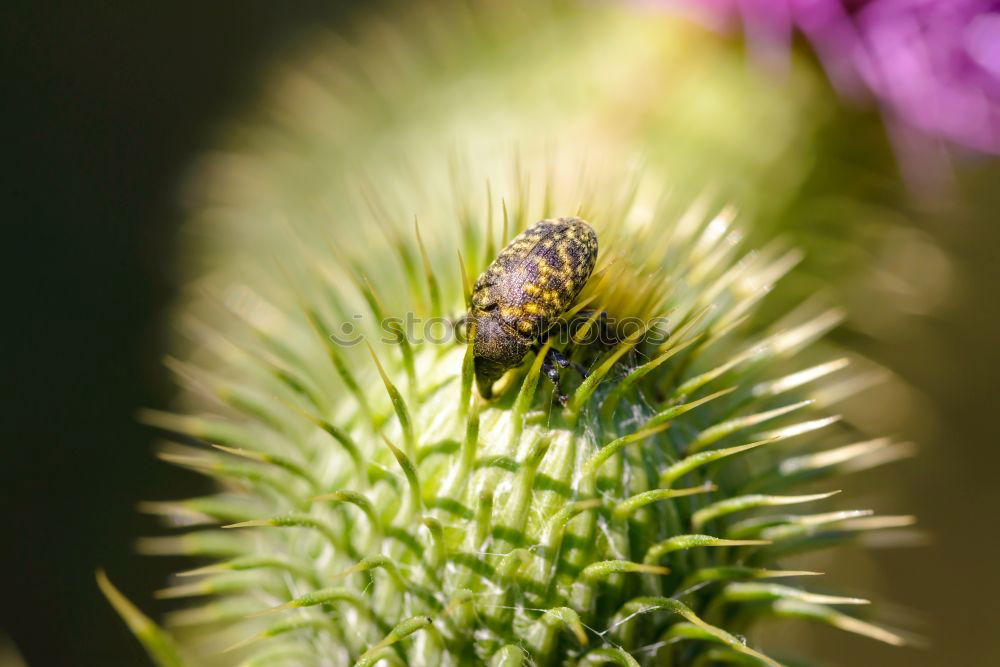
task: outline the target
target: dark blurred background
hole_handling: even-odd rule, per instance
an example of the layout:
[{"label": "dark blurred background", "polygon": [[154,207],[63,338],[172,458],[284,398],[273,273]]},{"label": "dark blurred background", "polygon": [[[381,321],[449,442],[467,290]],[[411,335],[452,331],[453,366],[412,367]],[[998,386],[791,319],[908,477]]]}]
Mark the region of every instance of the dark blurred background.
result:
[{"label": "dark blurred background", "polygon": [[95,568],[105,567],[115,583],[141,607],[154,615],[163,608],[150,596],[181,563],[136,556],[133,538],[155,533],[157,522],[135,511],[140,499],[176,497],[196,491],[200,480],[152,458],[153,431],[135,422],[138,407],[168,405],[172,390],[161,370],[168,307],[176,286],[172,268],[178,217],[174,204],[178,179],[191,157],[209,141],[215,124],[250,100],[260,65],[317,20],[337,25],[360,1],[300,0],[291,3],[245,0],[219,2],[4,2],[0,12],[0,60],[7,71],[3,78],[3,238],[5,280],[3,446],[2,453],[4,529],[0,627],[28,665],[144,665],[150,661],[94,585]]},{"label": "dark blurred background", "polygon": [[[12,645],[28,665],[142,665],[149,660],[96,589],[93,571],[104,566],[124,593],[154,617],[164,608],[150,595],[181,562],[134,555],[132,538],[157,532],[156,522],[134,510],[138,500],[196,494],[201,481],[152,458],[153,431],[138,425],[133,415],[139,407],[168,405],[172,390],[162,370],[167,310],[177,285],[172,270],[178,213],[174,206],[178,179],[190,159],[209,142],[216,124],[251,99],[259,66],[316,21],[342,26],[361,0],[201,2],[4,3],[0,13],[0,59],[4,67],[4,251],[6,310],[4,325],[3,509],[8,524],[3,541],[2,644]],[[883,477],[904,487],[899,508],[917,513],[934,542],[918,551],[877,551],[881,593],[923,614],[932,645],[927,651],[874,649],[864,639],[843,638],[855,664],[942,665],[1000,664],[995,632],[1000,625],[1000,575],[996,517],[1000,502],[998,437],[1000,346],[1000,186],[996,165],[985,162],[968,167],[959,184],[960,197],[975,204],[964,213],[947,212],[925,226],[953,256],[960,275],[945,308],[915,323],[912,335],[886,343],[863,341],[866,351],[909,380],[938,412],[939,430],[901,434],[922,444],[922,455]]]}]

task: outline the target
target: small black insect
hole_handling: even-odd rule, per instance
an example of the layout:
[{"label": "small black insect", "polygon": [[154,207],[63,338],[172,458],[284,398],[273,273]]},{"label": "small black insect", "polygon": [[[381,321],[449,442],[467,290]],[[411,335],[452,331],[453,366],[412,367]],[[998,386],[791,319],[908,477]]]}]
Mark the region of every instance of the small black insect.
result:
[{"label": "small black insect", "polygon": [[[567,217],[537,222],[514,239],[475,282],[468,321],[474,324],[473,351],[476,380],[480,394],[487,399],[492,398],[492,386],[507,370],[519,366],[528,352],[539,350],[551,325],[571,306],[591,275],[597,259],[598,245],[596,234],[588,223],[578,218]],[[567,367],[571,363],[557,350],[550,347],[541,369],[555,386],[557,399],[563,404],[568,400],[559,387],[559,372],[556,366]]]}]

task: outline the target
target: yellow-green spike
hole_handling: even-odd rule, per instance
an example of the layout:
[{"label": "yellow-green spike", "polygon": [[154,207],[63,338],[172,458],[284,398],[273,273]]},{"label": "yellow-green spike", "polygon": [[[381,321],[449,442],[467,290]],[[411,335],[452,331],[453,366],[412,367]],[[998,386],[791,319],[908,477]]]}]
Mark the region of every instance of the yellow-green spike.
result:
[{"label": "yellow-green spike", "polygon": [[405,447],[408,455],[415,456],[417,450],[416,439],[410,414],[405,401],[396,387],[389,378],[371,345],[366,343],[379,375],[389,397],[400,424],[403,434]]},{"label": "yellow-green spike", "polygon": [[324,502],[347,503],[352,504],[359,508],[364,514],[368,520],[372,536],[372,547],[376,546],[381,543],[383,527],[374,506],[368,498],[362,494],[347,490],[332,492],[334,493],[324,494],[311,499],[315,502]]},{"label": "yellow-green spike", "polygon": [[412,461],[407,455],[392,444],[385,436],[380,434],[383,440],[392,453],[403,472],[409,488],[410,509],[409,510],[411,514],[419,514],[423,508],[423,502],[417,470]]},{"label": "yellow-green spike", "polygon": [[838,490],[826,493],[785,496],[779,496],[759,494],[752,494],[723,499],[709,505],[695,512],[691,518],[692,525],[696,530],[710,521],[734,512],[761,507],[778,506],[811,502],[828,498],[840,492]]},{"label": "yellow-green spike", "polygon": [[158,667],[182,667],[186,664],[174,639],[136,608],[110,581],[103,570],[98,570],[96,576],[98,585],[101,591],[128,626],[131,631],[143,645],[150,657]]},{"label": "yellow-green spike", "polygon": [[711,483],[706,483],[699,486],[682,489],[656,489],[637,494],[622,501],[615,506],[612,511],[612,516],[619,520],[627,518],[633,513],[648,504],[662,500],[715,491],[717,487]]},{"label": "yellow-green spike", "polygon": [[427,251],[420,233],[420,227],[415,217],[414,219],[414,229],[419,249],[424,271],[431,307],[431,316],[438,317],[443,314],[441,303],[440,289]]},{"label": "yellow-green spike", "polygon": [[731,547],[765,545],[772,543],[768,540],[741,540],[725,539],[707,535],[677,535],[655,544],[648,549],[643,559],[645,563],[656,563],[665,555],[678,551],[699,547]]}]

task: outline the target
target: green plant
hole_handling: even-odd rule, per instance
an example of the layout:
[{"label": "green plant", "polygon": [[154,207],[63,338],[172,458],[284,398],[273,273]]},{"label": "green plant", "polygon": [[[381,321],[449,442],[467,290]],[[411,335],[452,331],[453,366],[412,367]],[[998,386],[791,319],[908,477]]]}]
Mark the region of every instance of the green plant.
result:
[{"label": "green plant", "polygon": [[[836,477],[907,454],[907,445],[863,437],[827,410],[834,394],[852,393],[847,358],[820,341],[843,314],[813,300],[789,310],[777,283],[801,257],[781,244],[749,249],[733,209],[665,189],[672,179],[655,157],[643,168],[629,168],[635,146],[606,129],[557,136],[558,145],[536,150],[537,108],[505,127],[521,142],[517,151],[478,128],[453,151],[409,135],[412,117],[396,117],[401,106],[349,85],[355,107],[336,102],[336,140],[311,124],[331,107],[309,101],[290,133],[263,134],[264,153],[215,160],[191,182],[203,188],[191,226],[215,237],[193,248],[207,270],[178,317],[188,341],[182,358],[168,363],[187,391],[182,411],[146,411],[145,421],[180,436],[160,456],[218,480],[219,492],[203,498],[144,504],[145,509],[193,527],[182,535],[144,539],[142,550],[208,559],[160,594],[197,601],[169,617],[169,634],[147,622],[104,581],[102,585],[161,664],[179,664],[181,653],[200,664],[462,665],[776,663],[744,638],[761,616],[805,617],[895,644],[903,639],[854,615],[865,600],[812,591],[811,572],[783,565],[794,554],[827,548],[867,531],[908,523],[908,517],[882,517],[832,506]],[[471,352],[461,341],[427,339],[466,310],[470,284],[509,239],[539,218],[577,214],[594,224],[601,248],[595,271],[577,305],[646,324],[665,321],[665,340],[635,332],[610,346],[573,345],[573,358],[590,369],[588,379],[567,382],[569,404],[561,409],[539,377],[539,356],[507,375],[495,401],[484,402],[474,390]],[[749,188],[731,173],[717,183],[726,200]],[[569,15],[561,24],[586,34],[601,17]],[[603,22],[603,38],[627,40],[628,30]],[[408,331],[408,313],[438,329]],[[346,345],[344,323],[351,323],[364,340]],[[457,78],[433,83],[445,99]],[[297,81],[302,96],[328,94]],[[492,85],[518,77],[490,72]],[[391,94],[406,99],[409,77]],[[587,150],[566,149],[584,135]]]}]

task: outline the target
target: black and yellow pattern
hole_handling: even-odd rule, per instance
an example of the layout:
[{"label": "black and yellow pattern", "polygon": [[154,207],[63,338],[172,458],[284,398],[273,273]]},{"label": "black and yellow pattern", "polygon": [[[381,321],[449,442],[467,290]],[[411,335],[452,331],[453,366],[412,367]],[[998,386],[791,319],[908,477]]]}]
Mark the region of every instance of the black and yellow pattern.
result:
[{"label": "black and yellow pattern", "polygon": [[502,251],[475,283],[469,320],[477,324],[473,346],[476,363],[477,383],[483,396],[490,396],[489,386],[508,369],[518,366],[533,344],[573,303],[591,275],[597,259],[598,245],[596,234],[588,223],[578,218],[565,217],[560,219],[539,221],[519,235]]}]

